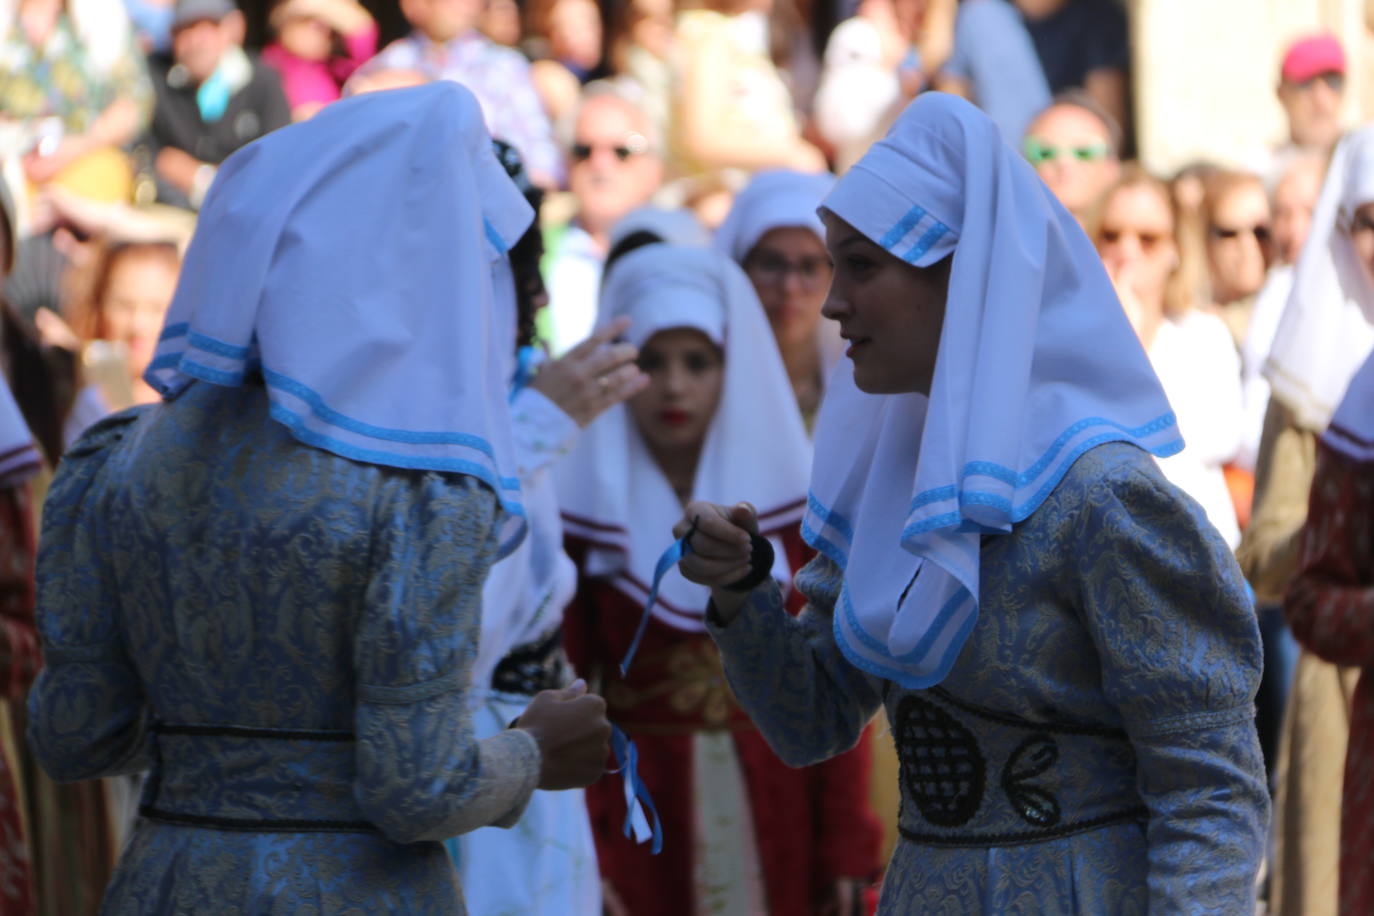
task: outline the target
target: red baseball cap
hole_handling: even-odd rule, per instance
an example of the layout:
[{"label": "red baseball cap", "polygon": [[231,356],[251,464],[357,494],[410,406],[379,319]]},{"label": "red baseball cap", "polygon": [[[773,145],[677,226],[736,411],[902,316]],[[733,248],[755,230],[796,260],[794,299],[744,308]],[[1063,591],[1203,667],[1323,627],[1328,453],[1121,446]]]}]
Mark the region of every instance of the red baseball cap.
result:
[{"label": "red baseball cap", "polygon": [[1284,56],[1281,71],[1283,81],[1289,83],[1303,83],[1325,73],[1345,74],[1346,70],[1346,58],[1341,45],[1335,36],[1328,33],[1298,39],[1291,44]]}]

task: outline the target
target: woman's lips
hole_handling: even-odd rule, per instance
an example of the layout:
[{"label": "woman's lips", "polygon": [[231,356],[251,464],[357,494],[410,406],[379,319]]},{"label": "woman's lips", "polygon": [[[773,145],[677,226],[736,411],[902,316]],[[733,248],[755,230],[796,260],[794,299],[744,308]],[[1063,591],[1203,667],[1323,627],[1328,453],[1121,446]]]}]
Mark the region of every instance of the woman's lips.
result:
[{"label": "woman's lips", "polygon": [[857,338],[849,341],[849,346],[846,351],[846,356],[853,359],[856,352],[863,346],[870,342],[870,338]]},{"label": "woman's lips", "polygon": [[689,422],[691,418],[689,414],[685,411],[677,409],[660,410],[659,417],[660,421],[666,425],[671,426],[680,426]]}]

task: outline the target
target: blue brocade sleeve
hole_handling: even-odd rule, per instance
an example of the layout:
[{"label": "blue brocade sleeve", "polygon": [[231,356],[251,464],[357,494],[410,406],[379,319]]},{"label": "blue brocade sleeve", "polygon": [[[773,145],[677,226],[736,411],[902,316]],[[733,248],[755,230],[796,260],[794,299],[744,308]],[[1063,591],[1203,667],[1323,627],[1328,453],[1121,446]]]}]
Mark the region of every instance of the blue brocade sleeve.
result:
[{"label": "blue brocade sleeve", "polygon": [[44,666],[28,697],[29,740],[37,761],[54,780],[69,781],[134,772],[148,767],[146,703],[140,679],[128,656],[118,622],[118,585],[108,564],[112,520],[105,511],[107,459],[134,417],[128,412],[100,423],[64,456],[45,503],[37,571],[37,623],[43,646]]},{"label": "blue brocade sleeve", "polygon": [[482,586],[496,554],[496,499],[490,491],[471,478],[397,472],[386,481],[374,515],[369,582],[363,614],[355,639],[357,770],[355,796],[366,817],[400,843],[445,838],[487,825],[511,826],[520,816],[539,779],[539,749],[528,732],[512,729],[480,742],[473,735],[467,693],[478,642]]},{"label": "blue brocade sleeve", "polygon": [[808,597],[809,604],[796,619],[787,614],[778,584],[771,579],[753,591],[735,618],[727,626],[719,626],[708,617],[708,628],[720,649],[729,681],[737,698],[778,756],[791,766],[804,766],[823,761],[853,747],[882,702],[882,683],[849,664],[833,641],[832,613],[842,582],[842,573],[832,561],[820,554],[799,572],[794,583]]},{"label": "blue brocade sleeve", "polygon": [[1256,874],[1265,850],[1269,800],[1254,723],[1254,699],[1261,672],[1261,649],[1253,607],[1235,559],[1198,507],[1158,476],[1123,465],[1086,486],[1072,558],[1066,564],[1086,626],[1100,656],[1102,691],[1119,711],[1137,757],[1137,785],[1148,809],[1150,912],[1229,913],[1254,912]]}]

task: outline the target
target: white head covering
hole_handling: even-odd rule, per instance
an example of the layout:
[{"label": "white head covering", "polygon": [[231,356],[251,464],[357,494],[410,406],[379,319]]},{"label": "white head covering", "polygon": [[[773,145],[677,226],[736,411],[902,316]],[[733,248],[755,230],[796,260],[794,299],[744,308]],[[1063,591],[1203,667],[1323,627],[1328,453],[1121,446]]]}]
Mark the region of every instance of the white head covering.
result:
[{"label": "white head covering", "polygon": [[[693,486],[692,498],[729,504],[747,498],[759,509],[761,531],[766,534],[797,524],[805,506],[810,447],[783,368],[752,287],[740,268],[716,251],[653,244],[629,253],[613,267],[602,297],[599,326],[623,314],[631,317],[630,342],[640,345],[661,330],[683,327],[700,330],[724,350],[724,377],[720,401],[705,438]],[[670,530],[681,517],[683,507],[643,441],[626,406],[611,409],[587,429],[573,452],[554,469],[566,532],[592,544],[585,573],[607,578],[636,601],[645,602],[657,559],[671,541]],[[710,591],[687,581],[675,566],[663,579],[653,615],[678,629],[701,632]]]},{"label": "white head covering", "polygon": [[1292,289],[1263,371],[1271,384],[1272,394],[1290,409],[1299,425],[1315,433],[1325,429],[1351,378],[1374,344],[1374,291],[1359,265],[1347,228],[1358,206],[1374,200],[1374,127],[1366,127],[1350,133],[1336,146],[1313,217],[1311,231],[1297,261]]},{"label": "white head covering", "polygon": [[0,487],[13,487],[34,475],[41,468],[42,458],[35,445],[33,437],[13,396],[7,380],[0,376]]},{"label": "white head covering", "polygon": [[1033,513],[1080,454],[1099,443],[1124,439],[1161,456],[1182,448],[1170,407],[1089,240],[1017,152],[1005,144],[993,122],[967,102],[930,92],[909,104],[892,129],[841,180],[823,205],[898,258],[924,268],[953,253],[948,300],[930,395],[866,395],[855,387],[851,362],[834,371],[818,421],[811,498],[803,529],[808,541],[846,570],[834,620],[838,643],[853,665],[913,689],[934,685],[948,673],[978,615],[981,536],[1006,532]]},{"label": "white head covering", "polygon": [[627,237],[638,232],[650,232],[668,244],[686,247],[708,247],[711,242],[710,233],[691,210],[683,208],[668,208],[651,205],[645,205],[629,212],[614,225],[608,236],[609,248],[613,249]]},{"label": "white head covering", "polygon": [[740,264],[768,231],[783,227],[798,227],[812,230],[822,242],[825,236],[824,227],[817,213],[820,202],[836,183],[834,177],[827,173],[805,173],[788,170],[769,170],[757,174],[734,200],[731,209],[715,235],[716,247]]},{"label": "white head covering", "polygon": [[1361,463],[1374,462],[1374,353],[1372,353],[1352,378],[1347,391],[1323,436],[1323,441],[1331,448]]},{"label": "white head covering", "polygon": [[[715,236],[716,246],[741,265],[763,236],[773,229],[785,227],[798,227],[811,230],[824,245],[825,230],[818,213],[819,204],[835,185],[835,177],[827,173],[806,173],[787,170],[772,170],[758,173],[735,199],[731,209]],[[844,346],[834,322],[822,321],[817,324],[817,344],[821,354],[822,370],[828,372],[843,356]]]},{"label": "white head covering", "polygon": [[303,442],[355,460],[387,466],[468,474],[487,482],[504,502],[503,553],[524,533],[507,400],[515,331],[514,296],[506,251],[532,221],[532,211],[496,159],[475,98],[458,84],[443,81],[420,87],[359,96],[335,103],[307,122],[275,131],[226,160],[205,202],[158,349],[145,378],[171,400],[194,379],[236,387],[259,364],[272,403],[271,414]]}]

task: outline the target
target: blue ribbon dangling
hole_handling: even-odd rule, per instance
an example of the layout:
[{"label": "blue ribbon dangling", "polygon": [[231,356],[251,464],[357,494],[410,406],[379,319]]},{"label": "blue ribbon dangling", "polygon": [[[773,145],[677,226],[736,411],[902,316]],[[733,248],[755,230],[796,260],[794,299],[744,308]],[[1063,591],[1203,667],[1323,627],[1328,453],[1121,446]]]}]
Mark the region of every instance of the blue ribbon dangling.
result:
[{"label": "blue ribbon dangling", "polygon": [[529,385],[536,373],[536,369],[541,359],[542,353],[538,348],[531,346],[523,346],[517,349],[517,366],[511,385],[509,399],[512,403],[518,394]]},{"label": "blue ribbon dangling", "polygon": [[621,676],[626,677],[648,625],[652,608],[656,602],[659,588],[665,575],[691,551],[690,540],[696,531],[698,520],[694,518],[687,532],[667,549],[657,562],[651,588],[638,625],[630,646],[620,665]]},{"label": "blue ribbon dangling", "polygon": [[623,825],[623,835],[641,844],[652,837],[651,853],[657,855],[662,851],[663,833],[661,823],[652,799],[637,772],[638,752],[634,744],[618,726],[612,726],[612,748],[617,764],[617,772],[622,775],[627,812]]}]

